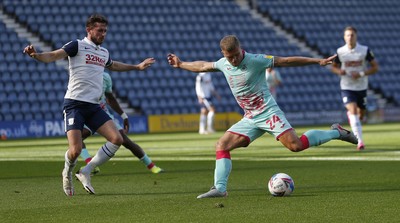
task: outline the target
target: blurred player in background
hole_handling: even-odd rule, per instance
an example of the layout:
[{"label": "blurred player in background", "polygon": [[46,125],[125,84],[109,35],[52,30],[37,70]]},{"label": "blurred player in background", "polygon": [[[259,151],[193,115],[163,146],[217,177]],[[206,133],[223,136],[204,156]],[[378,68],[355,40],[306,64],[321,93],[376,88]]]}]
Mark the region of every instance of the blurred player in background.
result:
[{"label": "blurred player in background", "polygon": [[[141,147],[131,140],[130,140],[126,134],[129,132],[129,124],[128,115],[123,111],[114,95],[112,91],[112,79],[108,73],[104,72],[103,75],[103,94],[100,100],[100,106],[111,118],[114,122],[122,137],[123,137],[123,141],[122,145],[126,148],[131,151],[133,155],[137,157],[152,173],[159,173],[163,171],[162,169],[155,165]],[[88,151],[84,142],[82,150],[80,155],[86,163],[89,163],[92,158],[88,152]],[[120,125],[108,109],[108,105],[116,112],[120,115],[123,120],[124,128]],[[92,133],[90,129],[85,126],[83,130],[82,135],[83,140],[89,137]],[[99,168],[97,167],[91,172],[95,174],[99,172]]]},{"label": "blurred player in background", "polygon": [[277,90],[276,88],[282,84],[282,79],[280,73],[277,69],[273,69],[272,67],[266,69],[266,80],[268,84],[269,89],[274,99],[277,100]]},{"label": "blurred player in background", "polygon": [[68,57],[69,63],[69,77],[68,88],[65,97],[63,110],[65,126],[69,147],[65,154],[65,164],[62,173],[63,188],[64,192],[67,196],[73,196],[75,191],[73,185],[72,174],[78,158],[82,149],[82,132],[85,124],[94,132],[96,132],[105,137],[107,141],[98,151],[91,161],[79,172],[78,177],[87,192],[94,194],[94,190],[91,184],[90,174],[94,168],[106,162],[112,158],[123,142],[123,138],[117,129],[114,123],[104,110],[100,107],[99,103],[102,93],[104,68],[114,71],[144,70],[150,66],[155,62],[155,58],[148,58],[136,65],[124,63],[112,60],[107,49],[100,46],[105,39],[107,32],[108,22],[107,18],[99,14],[93,14],[86,20],[86,28],[87,36],[81,40],[76,40],[69,42],[59,49],[53,51],[37,53],[33,45],[25,46],[24,53],[41,62],[48,63],[64,59]]},{"label": "blurred player in background", "polygon": [[267,83],[265,79],[265,70],[270,67],[280,67],[299,66],[317,64],[324,66],[331,63],[335,56],[330,57],[327,59],[321,59],[305,57],[280,57],[261,54],[253,54],[246,52],[241,48],[239,40],[236,36],[231,35],[223,37],[220,43],[220,47],[224,57],[215,62],[198,61],[188,62],[181,61],[175,54],[169,54],[167,59],[171,66],[194,72],[214,72],[219,71],[223,72],[232,92],[238,103],[244,109],[244,118],[229,128],[219,140],[216,144],[216,165],[214,175],[214,186],[207,192],[198,196],[197,198],[224,197],[227,196],[227,184],[232,166],[230,151],[240,147],[246,147],[252,142],[267,132],[272,135],[291,151],[298,152],[306,149],[312,146],[317,146],[327,142],[333,139],[340,139],[357,145],[357,139],[351,132],[344,129],[338,124],[333,124],[330,130],[325,131],[321,130],[310,130],[306,132],[299,138],[269,92]]},{"label": "blurred player in background", "polygon": [[221,98],[215,89],[212,80],[210,73],[204,72],[200,72],[196,77],[196,82],[195,87],[196,93],[199,103],[201,107],[200,113],[199,130],[199,134],[208,134],[215,133],[214,126],[213,128],[215,113],[215,107],[212,99],[212,95],[213,96],[217,97],[219,101]]},{"label": "blurred player in background", "polygon": [[364,150],[365,147],[362,136],[362,127],[361,123],[365,117],[367,98],[368,76],[378,72],[378,65],[371,50],[366,46],[362,45],[357,42],[357,30],[353,27],[350,26],[345,28],[344,33],[344,37],[345,45],[337,49],[337,53],[338,57],[334,60],[331,71],[341,77],[340,83],[342,99],[347,111],[348,119],[352,130],[358,139],[357,150]]}]

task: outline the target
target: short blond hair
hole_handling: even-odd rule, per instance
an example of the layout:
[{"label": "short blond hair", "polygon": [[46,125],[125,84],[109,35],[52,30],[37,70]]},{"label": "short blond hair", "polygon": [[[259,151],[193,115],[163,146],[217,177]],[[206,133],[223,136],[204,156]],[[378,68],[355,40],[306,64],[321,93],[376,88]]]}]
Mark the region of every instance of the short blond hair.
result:
[{"label": "short blond hair", "polygon": [[240,43],[238,38],[234,35],[229,35],[224,37],[223,37],[220,42],[220,46],[221,50],[227,51],[231,51],[240,47]]}]

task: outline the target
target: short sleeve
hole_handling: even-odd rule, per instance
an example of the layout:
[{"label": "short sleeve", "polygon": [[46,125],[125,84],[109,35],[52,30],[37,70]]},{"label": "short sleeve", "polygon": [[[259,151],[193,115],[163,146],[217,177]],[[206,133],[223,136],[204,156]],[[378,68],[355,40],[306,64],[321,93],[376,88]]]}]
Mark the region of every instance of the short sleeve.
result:
[{"label": "short sleeve", "polygon": [[76,39],[75,41],[71,41],[65,44],[62,48],[68,55],[68,56],[73,57],[77,55],[78,51],[78,42]]},{"label": "short sleeve", "polygon": [[366,56],[366,60],[370,62],[371,61],[375,59],[375,57],[372,51],[368,48]]},{"label": "short sleeve", "polygon": [[109,57],[105,65],[107,67],[111,66],[113,62],[113,61],[110,56]]},{"label": "short sleeve", "polygon": [[223,58],[219,59],[218,61],[214,62],[213,67],[213,68],[221,71],[223,70],[223,66],[225,59]]},{"label": "short sleeve", "polygon": [[262,57],[263,58],[259,60],[263,65],[266,70],[266,68],[270,68],[274,67],[274,56],[270,55],[265,55]]}]

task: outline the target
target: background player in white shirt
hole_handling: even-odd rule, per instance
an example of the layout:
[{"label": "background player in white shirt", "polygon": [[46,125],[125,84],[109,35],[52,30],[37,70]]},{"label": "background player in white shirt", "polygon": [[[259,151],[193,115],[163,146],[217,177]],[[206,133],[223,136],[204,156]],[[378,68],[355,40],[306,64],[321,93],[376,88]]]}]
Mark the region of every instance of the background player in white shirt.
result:
[{"label": "background player in white shirt", "polygon": [[[213,103],[212,97],[213,95],[220,100],[220,96],[215,89],[212,80],[210,73],[204,72],[200,72],[196,77],[196,82],[195,87],[196,93],[199,103],[201,107],[200,113],[199,130],[199,134],[207,134],[214,133],[215,131],[213,126],[214,122],[215,112],[215,107]],[[207,130],[206,128],[207,125]]]},{"label": "background player in white shirt", "polygon": [[111,60],[108,50],[100,46],[103,42],[107,33],[108,22],[107,18],[99,14],[93,14],[86,20],[86,28],[87,36],[82,40],[76,40],[68,43],[61,48],[53,51],[38,53],[32,45],[25,47],[24,52],[31,57],[41,62],[49,63],[58,60],[64,59],[68,57],[69,63],[69,77],[68,88],[64,100],[64,107],[63,111],[64,115],[65,129],[68,140],[69,147],[65,155],[65,162],[62,174],[63,187],[64,193],[68,196],[74,196],[74,189],[72,177],[72,173],[82,149],[82,131],[85,124],[90,128],[106,138],[107,142],[99,150],[87,166],[79,172],[78,177],[87,192],[93,194],[95,193],[90,181],[90,174],[94,168],[106,162],[113,156],[123,142],[123,138],[117,129],[114,123],[104,110],[99,106],[99,100],[102,94],[104,69],[106,66],[109,70],[116,71],[145,70],[155,62],[155,58],[148,58],[136,65],[119,62]]},{"label": "background player in white shirt", "polygon": [[349,26],[344,29],[344,37],[345,45],[337,49],[337,53],[338,57],[333,62],[331,69],[332,72],[340,76],[341,80],[340,83],[342,99],[347,111],[348,120],[352,130],[358,139],[357,150],[364,150],[365,146],[362,137],[362,127],[361,123],[364,117],[366,110],[367,96],[368,80],[368,76],[378,72],[378,65],[371,50],[366,46],[362,45],[357,42],[357,30],[353,27]]},{"label": "background player in white shirt", "polygon": [[282,84],[282,79],[280,73],[277,69],[269,68],[267,68],[266,71],[266,80],[268,84],[268,86],[272,96],[273,96],[276,101],[277,99],[277,90],[276,88]]}]

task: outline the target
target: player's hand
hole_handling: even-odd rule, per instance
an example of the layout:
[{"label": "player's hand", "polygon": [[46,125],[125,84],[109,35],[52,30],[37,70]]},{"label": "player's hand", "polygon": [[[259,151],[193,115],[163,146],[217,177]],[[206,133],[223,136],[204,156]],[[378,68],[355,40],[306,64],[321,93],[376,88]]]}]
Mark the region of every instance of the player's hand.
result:
[{"label": "player's hand", "polygon": [[336,54],[332,56],[325,59],[322,59],[319,63],[321,66],[325,66],[329,64],[332,64],[334,59],[338,56]]},{"label": "player's hand", "polygon": [[153,64],[155,63],[155,59],[153,58],[147,58],[138,65],[139,69],[139,70],[143,70],[149,67]]},{"label": "player's hand", "polygon": [[350,73],[351,77],[355,80],[359,79],[361,76],[362,75],[358,74],[360,73],[355,71]]},{"label": "player's hand", "polygon": [[130,126],[128,118],[127,118],[123,120],[124,128],[124,132],[126,133],[130,132],[129,131]]},{"label": "player's hand", "polygon": [[35,52],[36,54],[36,51],[33,45],[29,45],[25,47],[23,51],[23,53],[24,53],[32,57]]},{"label": "player's hand", "polygon": [[341,69],[339,75],[343,76],[347,74],[346,71]]},{"label": "player's hand", "polygon": [[167,59],[169,64],[172,66],[176,68],[180,68],[179,67],[181,63],[180,59],[174,54],[168,54]]}]

